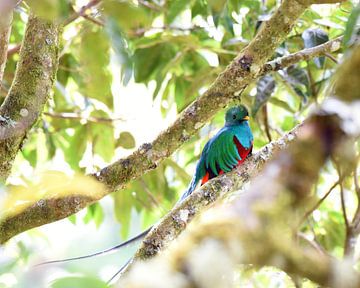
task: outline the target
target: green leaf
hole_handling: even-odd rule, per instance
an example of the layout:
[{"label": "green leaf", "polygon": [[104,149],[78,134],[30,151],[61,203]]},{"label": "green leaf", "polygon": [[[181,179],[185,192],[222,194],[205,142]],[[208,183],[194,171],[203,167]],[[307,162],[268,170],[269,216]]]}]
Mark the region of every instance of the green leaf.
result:
[{"label": "green leaf", "polygon": [[94,203],[87,208],[87,212],[83,219],[84,223],[87,224],[91,221],[94,221],[96,225],[97,228],[99,228],[104,218],[104,213],[102,208],[100,204],[98,203]]},{"label": "green leaf", "polygon": [[136,143],[135,144],[135,139],[130,132],[124,131],[125,132],[121,132],[119,138],[117,139],[116,146],[120,146],[126,149],[130,149],[134,148]]},{"label": "green leaf", "polygon": [[67,217],[67,218],[73,225],[77,225],[76,224],[77,219],[76,214],[73,214]]},{"label": "green leaf", "polygon": [[[302,40],[303,38],[305,48],[311,48],[324,43],[328,41],[329,39],[328,34],[324,31],[320,29],[306,29],[302,34]],[[325,57],[321,56],[323,57],[317,57],[313,59],[313,60],[318,68],[322,68],[324,64],[325,58]]]},{"label": "green leaf", "polygon": [[269,100],[270,103],[277,106],[282,108],[287,111],[293,114],[295,113],[295,110],[286,102],[282,100],[275,97],[271,97]]},{"label": "green leaf", "polygon": [[74,135],[69,135],[66,131],[62,131],[59,133],[59,137],[55,138],[54,140],[58,147],[63,150],[65,159],[70,166],[74,170],[79,170],[79,163],[82,158],[87,146],[87,127],[85,126],[79,125],[74,127]]},{"label": "green leaf", "polygon": [[160,44],[147,48],[141,49],[137,49],[134,54],[134,74],[136,82],[142,82],[146,83],[153,78],[153,76],[160,70],[175,56],[175,52],[174,48],[171,44],[167,43],[160,43]]},{"label": "green leaf", "polygon": [[191,84],[182,77],[176,77],[175,80],[175,100],[177,107],[177,111],[179,112],[183,110],[187,105],[190,101],[189,102],[187,98],[186,100],[186,91],[189,87],[190,85]]},{"label": "green leaf", "polygon": [[[92,143],[93,147],[93,153],[98,155],[102,157],[105,161],[110,162],[114,154],[115,147],[114,126],[102,123],[88,123],[89,130],[89,134],[88,132],[89,139]],[[94,117],[109,118],[109,116],[106,112],[99,110],[93,111],[90,115]]]},{"label": "green leaf", "polygon": [[194,2],[193,0],[193,5],[191,10],[192,14],[192,18],[193,18],[198,15],[200,15],[204,16],[208,15],[207,10],[208,12],[207,5],[207,1],[205,0],[195,0]]},{"label": "green leaf", "polygon": [[119,25],[123,31],[127,33],[136,31],[136,29],[144,28],[151,25],[152,19],[151,14],[147,13],[145,9],[140,5],[138,6],[134,5],[132,1],[127,1],[107,0],[109,1],[104,1],[103,5],[105,14],[116,20]]},{"label": "green leaf", "polygon": [[91,28],[85,26],[81,40],[79,55],[80,61],[80,67],[83,78],[83,83],[80,83],[81,93],[87,97],[93,98],[101,101],[111,108],[113,105],[113,100],[111,90],[111,86],[112,78],[108,67],[110,59],[109,56],[109,52],[110,46],[109,41],[104,31],[97,28]]},{"label": "green leaf", "polygon": [[44,0],[40,1],[36,0],[27,0],[26,2],[30,7],[33,13],[34,13],[38,16],[44,19],[51,20],[58,19],[56,20],[63,19],[64,19],[69,15],[70,11],[70,2],[67,0]]},{"label": "green leaf", "polygon": [[93,277],[83,276],[73,276],[69,277],[66,277],[54,280],[51,284],[51,288],[68,288],[72,287],[81,288],[107,288],[108,286],[106,283],[98,279]]},{"label": "green leaf", "polygon": [[254,117],[262,105],[264,105],[268,100],[272,94],[274,92],[276,83],[273,77],[269,75],[267,75],[262,77],[258,80],[256,88],[257,88],[257,92],[252,109],[252,114]]},{"label": "green leaf", "polygon": [[287,82],[289,83],[296,93],[296,94],[302,98],[303,103],[306,103],[310,94],[310,81],[308,73],[306,70],[297,66],[290,66],[284,71],[286,72],[284,77]]},{"label": "green leaf", "polygon": [[118,62],[121,66],[121,80],[126,87],[131,78],[133,70],[133,64],[131,52],[129,48],[128,41],[125,35],[122,31],[120,27],[112,18],[107,20],[106,30],[111,40],[112,47],[115,52],[116,58]]},{"label": "green leaf", "polygon": [[131,220],[131,212],[134,202],[134,198],[131,193],[135,190],[132,189],[132,184],[129,184],[127,188],[123,190],[117,192],[113,194],[114,200],[114,210],[116,219],[120,222],[121,226],[121,233],[120,233],[123,238],[124,238],[128,237]]},{"label": "green leaf", "polygon": [[348,47],[354,42],[356,37],[354,36],[359,36],[360,30],[360,4],[358,4],[352,11],[350,15],[346,24],[346,29],[344,35],[343,42],[344,46]]},{"label": "green leaf", "polygon": [[188,1],[178,0],[167,0],[166,3],[165,23],[167,24],[171,24],[175,19],[188,5]]}]

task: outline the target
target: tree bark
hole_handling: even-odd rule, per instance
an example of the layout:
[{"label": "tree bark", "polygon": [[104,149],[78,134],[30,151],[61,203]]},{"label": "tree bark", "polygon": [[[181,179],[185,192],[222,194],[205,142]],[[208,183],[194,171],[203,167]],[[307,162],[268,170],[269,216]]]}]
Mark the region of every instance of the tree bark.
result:
[{"label": "tree bark", "polygon": [[9,41],[11,30],[11,26],[13,15],[12,9],[4,8],[5,9],[0,9],[1,16],[0,21],[0,90],[2,86],[3,74],[5,69],[7,58],[7,53]]},{"label": "tree bark", "polygon": [[30,15],[20,53],[20,59],[16,71],[15,77],[9,92],[4,102],[0,108],[0,180],[5,181],[11,171],[12,164],[28,132],[39,117],[48,98],[53,85],[57,69],[58,63],[59,26],[40,19],[32,15]]}]

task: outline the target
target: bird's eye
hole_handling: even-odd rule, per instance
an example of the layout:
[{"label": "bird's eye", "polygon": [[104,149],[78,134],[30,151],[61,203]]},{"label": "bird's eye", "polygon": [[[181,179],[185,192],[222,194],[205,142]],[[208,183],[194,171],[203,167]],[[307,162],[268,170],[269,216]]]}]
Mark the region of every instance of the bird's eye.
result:
[{"label": "bird's eye", "polygon": [[236,119],[236,115],[233,115],[233,119]]}]

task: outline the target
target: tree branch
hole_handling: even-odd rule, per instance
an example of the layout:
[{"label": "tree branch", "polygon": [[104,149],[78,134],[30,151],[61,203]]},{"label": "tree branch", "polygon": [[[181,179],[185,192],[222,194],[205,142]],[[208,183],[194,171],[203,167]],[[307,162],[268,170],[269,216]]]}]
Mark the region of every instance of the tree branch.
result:
[{"label": "tree branch", "polygon": [[21,146],[26,134],[35,122],[42,111],[47,100],[54,81],[58,63],[58,26],[40,19],[31,15],[28,22],[26,31],[20,54],[20,58],[13,83],[9,92],[5,100],[0,108],[0,180],[5,180],[11,171],[12,163]]},{"label": "tree branch", "polygon": [[312,59],[318,56],[323,55],[330,52],[334,52],[340,49],[343,37],[341,36],[327,42],[323,44],[310,48],[304,49],[298,52],[285,56],[276,59],[271,61],[264,65],[262,69],[262,73],[265,74],[272,71],[277,71],[285,68],[297,63],[301,61],[307,61]]},{"label": "tree branch", "polygon": [[360,66],[360,45],[345,62],[339,70],[335,90],[339,99],[349,101],[349,104],[336,99],[327,99],[318,111],[310,117],[299,131],[297,139],[265,166],[264,170],[253,180],[249,189],[229,203],[215,207],[194,222],[176,244],[153,260],[135,265],[120,282],[118,287],[155,287],[160,274],[162,284],[171,283],[171,287],[231,287],[230,282],[237,264],[242,263],[250,263],[259,267],[266,266],[274,266],[288,273],[307,278],[321,285],[332,287],[360,287],[360,276],[353,268],[351,263],[337,261],[318,251],[305,249],[300,246],[294,241],[293,230],[296,226],[299,213],[308,202],[312,186],[316,181],[320,170],[327,160],[341,151],[341,145],[360,134],[360,124],[357,120],[360,107],[360,74],[351,77],[355,83],[348,89],[357,88],[357,92],[349,91],[355,98],[350,98],[348,93],[344,94],[338,93],[346,91],[338,89],[348,81],[348,72]]},{"label": "tree branch", "polygon": [[7,59],[7,52],[9,41],[11,30],[11,26],[13,15],[13,7],[6,7],[10,5],[6,5],[5,3],[5,7],[1,6],[4,4],[1,4],[0,9],[0,16],[1,14],[0,22],[0,88],[2,85],[3,74],[4,72]]},{"label": "tree branch", "polygon": [[65,112],[63,113],[47,112],[42,113],[47,116],[52,118],[67,119],[79,121],[91,122],[96,123],[100,123],[111,124],[114,122],[120,121],[124,121],[124,119],[120,118],[115,118],[95,117],[91,116],[87,117],[84,117],[79,114],[75,113],[69,113]]},{"label": "tree branch", "polygon": [[246,183],[260,172],[265,164],[278,152],[285,149],[289,143],[295,140],[302,125],[298,125],[291,131],[286,134],[278,140],[273,141],[265,146],[259,151],[246,160],[243,164],[236,169],[230,172],[215,178],[199,188],[184,201],[180,203],[165,216],[161,219],[159,224],[154,227],[145,238],[128,267],[129,268],[139,260],[145,260],[154,257],[158,252],[166,247],[182,232],[195,216],[201,213],[205,208],[232,191],[239,190]]},{"label": "tree branch", "polygon": [[[155,169],[160,162],[170,155],[201,128],[214,114],[231,102],[239,99],[241,93],[261,72],[261,68],[265,63],[266,59],[272,55],[278,45],[283,41],[298,17],[306,8],[308,4],[307,1],[285,0],[271,18],[262,27],[252,42],[241,52],[203,95],[191,104],[167,130],[162,133],[151,143],[145,143],[135,152],[126,158],[119,160],[104,168],[98,173],[94,177],[107,186],[109,193],[121,188],[128,182],[142,175],[151,169]],[[88,203],[84,200],[78,205],[71,205],[67,207],[66,212],[61,214],[58,218],[44,219],[41,214],[31,223],[22,224],[17,222],[13,225],[20,225],[19,230],[16,226],[4,237],[0,236],[0,243],[3,243],[15,235],[28,229],[64,218],[75,213],[99,199],[91,199]],[[4,225],[9,219],[0,220],[0,227],[4,227]],[[43,201],[39,199],[33,206],[43,205]],[[60,207],[65,199],[56,199]]]}]

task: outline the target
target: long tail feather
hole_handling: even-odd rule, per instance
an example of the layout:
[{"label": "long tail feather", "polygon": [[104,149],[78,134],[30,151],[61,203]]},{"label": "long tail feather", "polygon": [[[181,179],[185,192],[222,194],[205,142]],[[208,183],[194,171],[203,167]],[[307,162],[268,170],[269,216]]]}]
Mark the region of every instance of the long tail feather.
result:
[{"label": "long tail feather", "polygon": [[190,195],[195,189],[198,181],[197,180],[195,176],[194,176],[187,189],[182,195],[178,202],[179,203],[180,203]]},{"label": "long tail feather", "polygon": [[106,284],[108,285],[111,284],[112,281],[127,267],[133,258],[130,258],[115,274],[108,280]]},{"label": "long tail feather", "polygon": [[106,254],[108,254],[128,245],[131,243],[136,241],[146,236],[148,232],[152,229],[152,225],[151,227],[142,232],[134,237],[126,241],[115,246],[102,251],[97,252],[95,253],[82,256],[64,259],[58,260],[54,260],[40,263],[35,265],[34,267],[51,264],[60,263],[71,261],[84,259]]}]

